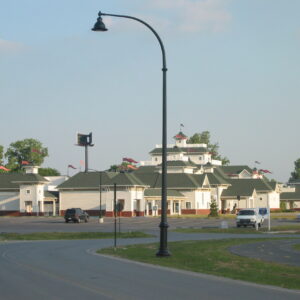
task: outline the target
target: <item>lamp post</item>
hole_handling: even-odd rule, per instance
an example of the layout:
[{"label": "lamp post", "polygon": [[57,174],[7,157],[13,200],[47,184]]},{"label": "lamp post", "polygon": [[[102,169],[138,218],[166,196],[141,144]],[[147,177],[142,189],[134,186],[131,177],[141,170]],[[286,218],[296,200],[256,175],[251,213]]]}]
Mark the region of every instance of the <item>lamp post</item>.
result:
[{"label": "lamp post", "polygon": [[167,218],[167,171],[167,130],[167,82],[166,73],[167,75],[166,56],[164,46],[160,37],[154,29],[148,24],[144,21],[135,17],[124,15],[108,14],[100,12],[98,13],[98,17],[97,21],[92,29],[94,31],[108,31],[104,24],[101,16],[107,16],[123,18],[131,19],[139,22],[146,26],[153,33],[157,39],[159,43],[161,49],[162,55],[162,70],[163,74],[162,87],[162,180],[161,187],[162,191],[161,196],[161,221],[159,226],[160,228],[160,246],[158,252],[155,254],[162,257],[171,255],[167,247],[167,231],[168,227]]}]

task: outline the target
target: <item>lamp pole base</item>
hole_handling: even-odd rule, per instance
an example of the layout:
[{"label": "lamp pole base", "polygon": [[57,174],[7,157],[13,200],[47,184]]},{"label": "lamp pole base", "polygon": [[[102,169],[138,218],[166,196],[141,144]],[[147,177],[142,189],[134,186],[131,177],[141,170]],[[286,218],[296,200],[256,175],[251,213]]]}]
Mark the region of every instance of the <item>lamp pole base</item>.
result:
[{"label": "lamp pole base", "polygon": [[171,253],[168,251],[167,246],[167,230],[169,226],[167,223],[168,222],[161,222],[160,226],[159,224],[160,230],[160,247],[157,253],[156,254],[157,257],[166,257],[171,256]]}]

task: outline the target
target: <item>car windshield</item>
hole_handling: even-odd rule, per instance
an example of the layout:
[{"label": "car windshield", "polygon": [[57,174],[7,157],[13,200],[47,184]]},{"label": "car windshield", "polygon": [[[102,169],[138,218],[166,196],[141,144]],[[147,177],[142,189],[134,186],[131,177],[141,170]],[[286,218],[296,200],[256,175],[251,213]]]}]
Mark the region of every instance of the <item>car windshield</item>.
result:
[{"label": "car windshield", "polygon": [[66,212],[66,213],[73,214],[75,213],[75,209],[68,209]]},{"label": "car windshield", "polygon": [[252,210],[242,210],[237,214],[240,215],[253,215],[256,213]]}]

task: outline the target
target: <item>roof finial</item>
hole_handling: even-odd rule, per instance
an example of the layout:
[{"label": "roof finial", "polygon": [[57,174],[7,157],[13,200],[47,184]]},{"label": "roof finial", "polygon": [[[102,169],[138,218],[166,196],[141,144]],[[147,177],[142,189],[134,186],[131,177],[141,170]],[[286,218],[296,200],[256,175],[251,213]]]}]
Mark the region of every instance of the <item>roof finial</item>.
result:
[{"label": "roof finial", "polygon": [[182,129],[184,126],[181,122],[180,126],[180,130],[178,131],[182,132]]}]

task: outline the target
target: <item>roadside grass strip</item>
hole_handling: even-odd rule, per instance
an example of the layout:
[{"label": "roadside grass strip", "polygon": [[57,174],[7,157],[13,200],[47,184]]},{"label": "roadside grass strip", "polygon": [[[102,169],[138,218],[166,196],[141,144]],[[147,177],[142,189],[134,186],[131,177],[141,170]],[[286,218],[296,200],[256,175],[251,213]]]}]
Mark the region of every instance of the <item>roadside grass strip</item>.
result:
[{"label": "roadside grass strip", "polygon": [[[64,240],[85,239],[107,239],[114,238],[114,232],[73,232],[75,233],[69,232],[38,232],[34,233],[23,234],[15,233],[0,233],[0,241],[24,240]],[[152,235],[146,234],[142,232],[135,231],[131,232],[118,233],[117,238],[143,238],[152,237]]]},{"label": "roadside grass strip", "polygon": [[300,251],[300,242],[299,244],[293,245],[293,248],[296,250]]},{"label": "roadside grass strip", "polygon": [[114,248],[107,248],[96,251],[97,253],[115,256],[146,263],[196,272],[209,274],[262,284],[266,284],[291,289],[300,289],[300,267],[296,267],[275,263],[266,262],[261,260],[234,255],[228,250],[231,246],[235,245],[260,241],[260,239],[233,239],[227,240],[188,241],[172,242],[169,243],[169,249],[172,254],[170,257],[156,257],[155,253],[158,251],[158,244],[134,245],[118,247],[115,252]]},{"label": "roadside grass strip", "polygon": [[[266,233],[268,232],[268,228],[267,227],[259,228],[257,232],[255,228],[246,227],[248,228],[238,228],[235,227],[231,228],[224,228],[226,229],[218,228],[177,228],[171,231],[182,233],[228,233],[233,234],[231,233],[242,234]],[[297,225],[290,225],[271,227],[271,232],[277,232],[281,234],[283,233],[292,234],[290,233],[300,234],[300,224],[295,224]]]}]

